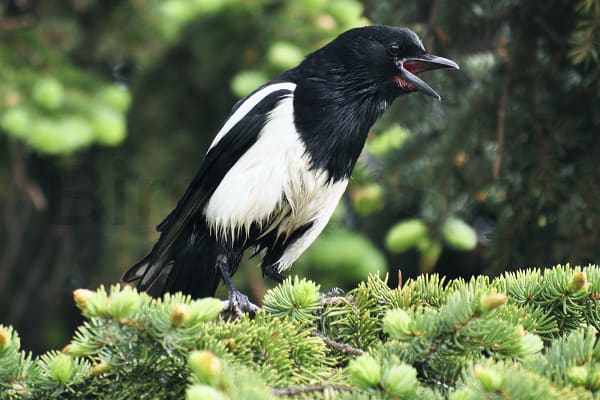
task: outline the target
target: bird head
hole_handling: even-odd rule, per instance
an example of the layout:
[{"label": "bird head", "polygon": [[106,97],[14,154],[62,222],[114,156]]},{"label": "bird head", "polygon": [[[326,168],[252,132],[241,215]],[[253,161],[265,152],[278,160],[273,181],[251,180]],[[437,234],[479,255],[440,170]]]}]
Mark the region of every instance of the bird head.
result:
[{"label": "bird head", "polygon": [[392,98],[414,92],[420,92],[441,100],[439,94],[417,75],[428,70],[447,68],[460,69],[453,60],[428,54],[421,41],[415,33],[408,29],[385,26],[367,26],[346,31],[327,46],[323,48],[327,55],[342,64],[344,72],[347,76],[340,76],[350,87],[361,88],[369,88]]}]

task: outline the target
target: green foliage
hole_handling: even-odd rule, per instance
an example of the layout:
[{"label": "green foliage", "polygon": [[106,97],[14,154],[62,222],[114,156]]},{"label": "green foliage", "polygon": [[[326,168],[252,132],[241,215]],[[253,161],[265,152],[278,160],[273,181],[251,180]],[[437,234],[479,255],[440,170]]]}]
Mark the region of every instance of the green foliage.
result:
[{"label": "green foliage", "polygon": [[[0,5],[2,41],[0,45],[0,206],[6,218],[0,218],[0,281],[2,322],[17,325],[25,343],[38,352],[62,344],[73,330],[68,289],[77,286],[95,287],[112,281],[145,252],[155,236],[154,227],[174,205],[191,180],[209,144],[239,97],[276,75],[347,28],[367,24],[358,0],[302,0],[289,2],[224,0],[167,0],[44,2],[9,0]],[[351,287],[387,265],[381,250],[362,234],[346,229],[339,235],[334,232],[336,254],[344,255],[344,247],[357,245],[355,252],[337,267],[329,262],[323,284]],[[258,274],[251,275],[244,266],[237,275],[237,286],[260,300],[266,288]],[[365,210],[381,209],[383,199],[376,199]],[[312,261],[303,263],[307,270],[320,269]],[[346,267],[353,274],[339,274]]]},{"label": "green foliage", "polygon": [[414,218],[398,222],[390,228],[386,235],[385,242],[387,249],[393,253],[402,253],[412,248],[417,248],[420,254],[419,266],[420,272],[431,272],[437,261],[442,251],[442,243],[447,244],[451,248],[462,251],[467,250],[473,250],[477,244],[477,235],[474,229],[462,220],[455,217],[449,217],[443,225],[441,234],[443,241],[434,234],[431,229],[420,219]]},{"label": "green foliage", "polygon": [[[20,43],[20,51],[28,57],[40,58],[39,62],[24,66],[20,58],[9,57],[5,58],[0,74],[0,96],[5,104],[0,114],[0,131],[25,143],[39,152],[53,154],[70,153],[96,143],[106,145],[117,145],[124,139],[126,131],[125,116],[130,104],[130,95],[127,89],[105,80],[97,75],[75,67],[64,54],[45,46],[46,37],[55,27],[49,27],[44,25],[28,33],[28,41]],[[11,32],[5,34],[5,40],[0,47],[0,54],[5,54],[11,51],[11,45],[21,37],[19,33]],[[61,64],[58,69],[53,63]]]},{"label": "green foliage", "polygon": [[[457,60],[461,71],[427,72],[422,77],[443,95],[442,104],[418,95],[400,98],[375,126],[349,186],[345,210],[296,265],[296,271],[317,280],[324,289],[335,285],[350,289],[370,273],[401,264],[406,277],[436,269],[457,276],[483,271],[499,272],[507,266],[546,265],[568,261],[582,263],[599,259],[599,135],[598,0],[479,0],[464,2],[385,0],[304,0],[281,2],[270,0],[169,0],[36,2],[9,0],[2,3],[0,64],[0,203],[5,218],[0,219],[1,288],[0,313],[17,326],[28,347],[41,351],[66,341],[69,302],[66,288],[75,285],[93,287],[113,279],[145,252],[156,237],[154,227],[176,203],[198,167],[200,159],[237,98],[276,75],[347,28],[372,23],[406,26],[417,32],[430,52]],[[427,234],[401,250],[386,250],[383,239],[398,222],[415,219],[423,222]],[[236,285],[261,300],[265,287],[253,259],[238,271]],[[458,231],[447,228],[448,220],[466,223]],[[594,320],[595,309],[582,308],[581,315]],[[369,319],[360,313],[351,317],[357,325]],[[128,87],[112,82],[113,69]],[[185,318],[183,305],[175,311],[176,318]],[[566,316],[555,323],[573,324]],[[422,290],[438,293],[435,285]]]},{"label": "green foliage", "polygon": [[287,281],[268,292],[265,297],[263,306],[265,311],[276,316],[288,316],[296,320],[309,324],[315,321],[316,317],[315,313],[319,309],[321,301],[321,296],[319,293],[319,286],[310,281],[296,277],[293,282]]},{"label": "green foliage", "polygon": [[599,304],[600,270],[597,266],[581,267],[558,266],[543,272],[537,269],[507,274],[492,280],[485,277],[445,282],[435,275],[418,277],[393,290],[375,275],[348,294],[321,296],[315,283],[294,277],[268,292],[264,308],[252,318],[247,315],[231,321],[221,316],[222,303],[215,299],[192,300],[178,293],[155,300],[128,287],[74,291],[75,303],[87,319],[61,353],[53,350],[35,358],[21,350],[18,336],[10,327],[0,326],[0,398],[12,399],[111,398],[262,399],[287,398],[454,399],[594,399],[600,394],[600,343],[597,339]]},{"label": "green foliage", "polygon": [[458,250],[473,250],[477,244],[476,232],[470,226],[460,219],[452,217],[445,222],[443,229],[443,235],[445,240],[449,246]]},{"label": "green foliage", "polygon": [[[273,14],[269,22],[277,33],[270,43],[265,44],[264,54],[257,54],[256,49],[250,48],[246,49],[245,57],[252,61],[232,78],[231,87],[236,97],[244,97],[250,93],[259,86],[280,73],[297,65],[309,53],[344,30],[354,27],[364,25],[368,22],[362,15],[362,5],[356,0],[317,1],[311,0],[298,1],[281,3],[277,12]],[[254,5],[256,11],[263,10],[269,7],[269,2],[264,0]],[[235,1],[220,0],[220,3],[234,5]]]},{"label": "green foliage", "polygon": [[[445,253],[473,262],[472,272],[485,271],[499,273],[509,266],[552,265],[559,261],[584,263],[599,258],[597,242],[599,222],[598,194],[591,183],[598,180],[596,164],[600,125],[597,111],[599,104],[600,0],[559,1],[487,0],[456,2],[384,0],[373,2],[368,17],[377,22],[410,27],[420,34],[427,50],[455,59],[462,68],[456,73],[428,73],[423,77],[435,88],[442,88],[442,104],[419,97],[405,98],[386,114],[375,131],[386,131],[388,125],[400,122],[410,135],[398,150],[378,158],[384,166],[377,177],[385,185],[385,217],[389,227],[400,221],[417,218],[427,225],[432,240],[442,243]],[[460,243],[444,234],[447,222],[458,218],[466,223],[470,238]],[[439,263],[446,273],[460,274],[465,265],[449,266]],[[402,260],[418,266],[408,251]],[[455,236],[467,238],[464,228]],[[421,261],[421,271],[429,264]],[[476,245],[476,250],[464,255]]]},{"label": "green foliage", "polygon": [[600,47],[598,43],[600,42],[600,0],[579,0],[577,4],[577,10],[581,18],[576,25],[576,29],[571,35],[570,41],[571,47],[569,55],[575,64],[582,63],[594,63],[600,66]]},{"label": "green foliage", "polygon": [[400,222],[393,226],[388,233],[386,239],[386,247],[393,252],[402,252],[414,246],[427,234],[427,226],[419,219],[411,219]]},{"label": "green foliage", "polygon": [[294,268],[298,267],[309,275],[318,274],[323,287],[336,287],[347,282],[359,281],[370,274],[375,274],[386,269],[386,261],[380,250],[364,235],[346,228],[330,226],[315,241],[311,246],[295,264]]}]

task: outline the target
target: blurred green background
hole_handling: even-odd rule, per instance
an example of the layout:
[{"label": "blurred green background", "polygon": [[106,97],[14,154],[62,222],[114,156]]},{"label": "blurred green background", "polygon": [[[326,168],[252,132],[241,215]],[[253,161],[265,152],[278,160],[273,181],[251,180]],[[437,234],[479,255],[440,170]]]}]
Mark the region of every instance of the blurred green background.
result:
[{"label": "blurred green background", "polygon": [[[124,270],[145,253],[157,237],[153,227],[172,209],[200,164],[207,147],[235,101],[269,79],[298,63],[303,56],[349,28],[372,23],[406,26],[418,32],[430,52],[457,60],[461,71],[429,74],[424,78],[443,96],[443,103],[418,95],[401,98],[374,128],[345,198],[327,229],[291,271],[319,282],[323,290],[333,287],[350,288],[370,273],[389,273],[389,283],[396,286],[400,269],[404,279],[433,270],[452,277],[568,262],[586,264],[600,261],[600,0],[402,0],[254,0],[68,0],[62,1],[2,0],[0,8],[0,322],[14,324],[22,335],[24,347],[36,351],[64,345],[79,317],[70,297],[73,289],[117,282]],[[259,301],[270,283],[262,280],[257,260],[249,259],[236,275],[237,285]]]}]

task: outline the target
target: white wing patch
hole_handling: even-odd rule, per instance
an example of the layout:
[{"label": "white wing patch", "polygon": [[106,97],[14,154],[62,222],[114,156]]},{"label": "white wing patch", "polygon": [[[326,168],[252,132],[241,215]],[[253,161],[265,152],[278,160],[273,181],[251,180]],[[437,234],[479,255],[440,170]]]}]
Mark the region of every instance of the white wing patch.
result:
[{"label": "white wing patch", "polygon": [[243,231],[248,232],[253,223],[266,223],[281,207],[285,187],[289,185],[289,172],[290,164],[294,164],[293,168],[300,169],[308,168],[304,154],[304,148],[295,129],[293,122],[293,98],[291,95],[280,101],[276,108],[271,112],[255,143],[245,152],[227,173],[211,197],[205,209],[205,215],[210,227],[220,236],[230,240]]},{"label": "white wing patch", "polygon": [[208,150],[209,151],[249,112],[261,101],[270,94],[279,90],[289,90],[293,92],[295,90],[296,84],[289,82],[283,82],[281,83],[271,84],[261,89],[246,99],[229,118],[214,138]]},{"label": "white wing patch", "polygon": [[[253,223],[264,227],[264,234],[277,228],[277,236],[287,237],[297,229],[311,222],[313,225],[300,237],[286,248],[281,258],[277,263],[279,270],[286,270],[316,238],[326,225],[347,185],[347,180],[331,183],[325,171],[311,169],[309,157],[293,122],[293,95],[289,95],[281,100],[270,114],[256,141],[233,166],[227,173],[211,197],[204,211],[210,229],[218,236],[228,241],[238,238],[243,233],[247,236]],[[260,99],[254,101],[255,105],[268,94],[284,88],[289,89],[289,84],[275,84],[263,89],[248,99],[260,95]],[[213,146],[224,136],[228,121],[215,140]],[[244,103],[230,119],[233,119],[246,103]]]}]

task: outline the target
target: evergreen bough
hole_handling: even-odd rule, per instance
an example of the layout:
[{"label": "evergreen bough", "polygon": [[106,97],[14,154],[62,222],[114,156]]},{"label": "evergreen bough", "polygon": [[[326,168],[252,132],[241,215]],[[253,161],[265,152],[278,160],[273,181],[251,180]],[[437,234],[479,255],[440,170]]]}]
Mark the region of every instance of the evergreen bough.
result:
[{"label": "evergreen bough", "polygon": [[75,302],[86,318],[66,348],[34,357],[21,349],[17,333],[10,327],[0,326],[0,399],[176,399],[199,400],[300,398],[355,399],[591,399],[600,398],[600,345],[597,339],[600,311],[600,270],[597,266],[571,267],[567,265],[545,270],[534,269],[507,273],[494,279],[482,276],[467,281],[460,279],[447,282],[437,275],[424,275],[391,290],[383,279],[373,276],[347,294],[321,294],[318,285],[304,279],[289,279],[266,294],[263,308],[255,315],[232,320],[222,315],[222,302],[214,298],[195,300],[177,293],[156,300],[131,288],[115,286],[94,291],[79,289],[74,292]]}]

